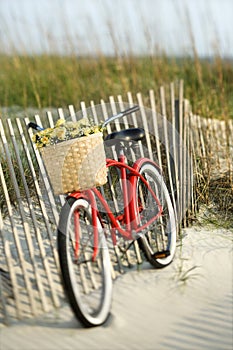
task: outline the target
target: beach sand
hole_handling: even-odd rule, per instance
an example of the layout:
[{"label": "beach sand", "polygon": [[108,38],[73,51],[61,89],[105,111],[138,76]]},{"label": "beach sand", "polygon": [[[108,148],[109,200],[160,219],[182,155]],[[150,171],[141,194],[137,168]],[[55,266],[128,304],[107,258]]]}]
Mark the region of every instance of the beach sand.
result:
[{"label": "beach sand", "polygon": [[0,350],[45,350],[72,349],[89,350],[93,349],[106,350],[140,349],[145,350],[175,350],[195,350],[200,349],[233,350],[233,246],[232,241],[233,231],[214,227],[197,225],[184,230],[182,239],[178,244],[176,256],[172,264],[164,269],[158,270],[151,268],[146,262],[137,269],[129,270],[114,281],[114,292],[111,316],[104,326],[85,330],[74,317],[68,305],[66,305],[60,309],[36,319],[17,323],[9,327],[0,326]]}]

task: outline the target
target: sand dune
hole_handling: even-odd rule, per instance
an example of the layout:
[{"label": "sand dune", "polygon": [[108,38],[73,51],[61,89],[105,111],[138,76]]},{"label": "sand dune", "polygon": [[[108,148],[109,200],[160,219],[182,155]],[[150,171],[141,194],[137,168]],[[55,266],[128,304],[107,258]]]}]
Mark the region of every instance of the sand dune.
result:
[{"label": "sand dune", "polygon": [[149,265],[145,264],[138,270],[130,270],[115,281],[112,314],[107,324],[101,327],[90,329],[84,329],[75,318],[67,305],[58,311],[35,320],[17,324],[8,328],[3,325],[0,329],[0,349],[27,350],[80,349],[84,350],[95,349],[108,350],[138,349],[149,350],[200,349],[233,350],[233,284],[232,257],[233,253],[232,236],[232,231],[213,228],[196,226],[183,231],[183,237],[178,246],[175,260],[170,266],[162,270],[151,269]]}]

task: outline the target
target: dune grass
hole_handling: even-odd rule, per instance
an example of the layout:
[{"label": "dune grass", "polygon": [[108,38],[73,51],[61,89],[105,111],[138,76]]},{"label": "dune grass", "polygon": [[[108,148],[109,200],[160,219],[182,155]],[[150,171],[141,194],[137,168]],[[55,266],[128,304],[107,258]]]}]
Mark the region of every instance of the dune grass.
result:
[{"label": "dune grass", "polygon": [[134,94],[138,92],[147,95],[150,89],[158,90],[159,86],[168,84],[172,81],[183,79],[185,83],[185,96],[191,103],[194,113],[207,117],[224,118],[233,118],[233,62],[216,56],[212,60],[187,57],[182,58],[170,57],[165,54],[152,57],[106,57],[99,55],[95,57],[57,56],[52,55],[24,56],[15,54],[11,55],[0,55],[0,106],[20,106],[24,108],[33,107],[39,108],[48,107],[65,107],[69,104],[78,105],[80,101],[88,102],[92,100],[98,103],[101,98],[107,100],[110,95],[116,95],[121,94],[124,98],[129,90]]}]

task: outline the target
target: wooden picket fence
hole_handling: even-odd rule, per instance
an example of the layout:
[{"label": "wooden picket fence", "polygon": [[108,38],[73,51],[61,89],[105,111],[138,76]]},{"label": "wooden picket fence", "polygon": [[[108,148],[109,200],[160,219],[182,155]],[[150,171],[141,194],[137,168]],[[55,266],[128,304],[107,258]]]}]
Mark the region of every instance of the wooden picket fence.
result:
[{"label": "wooden picket fence", "polygon": [[201,170],[202,175],[208,176],[211,179],[215,179],[220,177],[227,173],[228,173],[230,178],[232,178],[233,168],[233,119],[221,120],[206,118],[201,118],[200,116],[191,114],[190,117],[190,127],[192,131],[193,153],[196,162]]},{"label": "wooden picket fence", "polygon": [[[15,319],[21,319],[38,315],[60,307],[65,300],[60,280],[58,257],[56,245],[56,229],[58,222],[60,209],[64,202],[64,196],[54,196],[49,180],[38,150],[34,146],[31,141],[32,131],[27,130],[28,118],[18,118],[14,120],[7,118],[0,121],[1,146],[0,185],[1,192],[0,229],[0,322],[9,324]],[[148,96],[144,97],[139,93],[135,96],[128,92],[127,102],[123,101],[122,96],[110,97],[108,103],[101,100],[97,108],[92,100],[89,107],[81,101],[81,116],[86,116],[86,109],[90,107],[94,118],[97,123],[98,118],[105,119],[110,115],[136,104],[140,105],[140,117],[124,117],[122,122],[108,125],[108,132],[132,126],[142,126],[146,132],[146,144],[139,144],[139,156],[146,156],[156,160],[162,169],[165,176],[180,227],[189,225],[195,215],[197,208],[195,193],[195,175],[199,172],[195,160],[201,158],[204,165],[207,154],[208,143],[205,139],[206,135],[206,129],[200,118],[192,115],[188,101],[183,98],[183,81],[177,86],[172,82],[168,90],[161,86],[158,96],[151,90]],[[120,251],[111,247],[112,267],[112,274],[113,278],[130,266],[141,263],[142,259],[136,242],[124,257]],[[59,109],[56,114],[49,111],[42,115],[30,116],[30,120],[47,127],[52,126],[58,118],[74,117],[77,115],[74,107],[70,105],[67,110]],[[230,141],[228,134],[227,145],[232,145],[232,135]],[[212,130],[210,122],[208,132]],[[149,119],[147,109],[150,109]],[[110,155],[115,156],[114,152]],[[232,123],[230,127],[232,132]]]}]

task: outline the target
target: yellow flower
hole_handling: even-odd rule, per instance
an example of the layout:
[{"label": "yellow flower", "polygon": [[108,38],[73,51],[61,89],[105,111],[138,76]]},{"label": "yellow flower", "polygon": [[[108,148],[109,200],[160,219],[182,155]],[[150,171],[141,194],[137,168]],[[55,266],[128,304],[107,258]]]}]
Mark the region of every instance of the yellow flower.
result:
[{"label": "yellow flower", "polygon": [[83,129],[83,134],[86,136],[90,134],[91,132],[91,128],[89,127],[87,127]]},{"label": "yellow flower", "polygon": [[40,141],[41,141],[43,145],[45,145],[49,143],[49,138],[47,136],[43,136]]},{"label": "yellow flower", "polygon": [[35,134],[33,134],[32,139],[33,142],[36,143],[37,139],[36,140],[37,135]]},{"label": "yellow flower", "polygon": [[68,129],[73,129],[77,128],[77,127],[76,123],[72,121],[68,121],[67,123],[66,121],[65,127]]},{"label": "yellow flower", "polygon": [[63,119],[58,119],[55,125],[55,127],[58,127],[65,123],[65,120]]},{"label": "yellow flower", "polygon": [[61,127],[57,128],[55,131],[54,129],[54,133],[59,140],[64,140],[66,135],[66,129],[64,127]]},{"label": "yellow flower", "polygon": [[74,138],[79,136],[80,132],[80,130],[78,129],[74,130],[73,129],[70,133],[71,138]]},{"label": "yellow flower", "polygon": [[100,132],[99,127],[98,126],[94,126],[93,128],[93,132],[96,133]]},{"label": "yellow flower", "polygon": [[36,145],[36,146],[38,149],[44,147],[44,144],[42,143],[37,142]]},{"label": "yellow flower", "polygon": [[39,132],[42,134],[48,134],[52,132],[53,130],[53,128],[47,128]]}]

